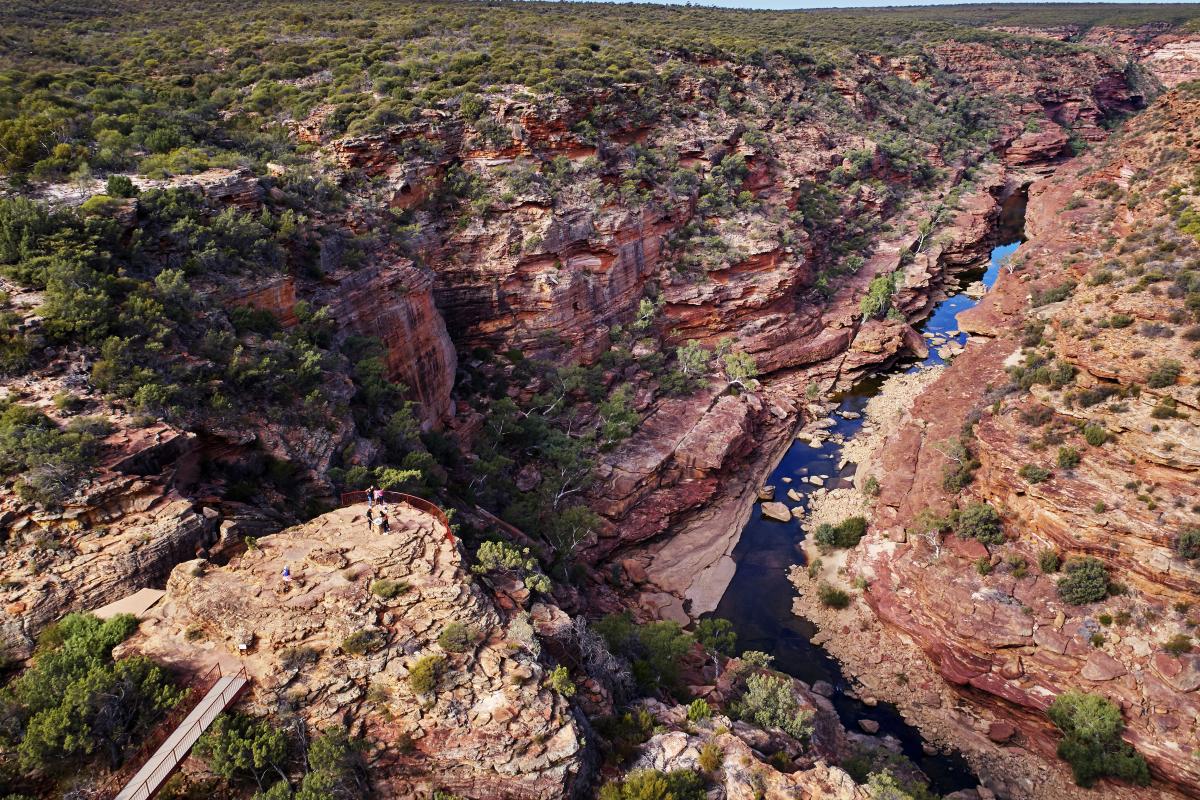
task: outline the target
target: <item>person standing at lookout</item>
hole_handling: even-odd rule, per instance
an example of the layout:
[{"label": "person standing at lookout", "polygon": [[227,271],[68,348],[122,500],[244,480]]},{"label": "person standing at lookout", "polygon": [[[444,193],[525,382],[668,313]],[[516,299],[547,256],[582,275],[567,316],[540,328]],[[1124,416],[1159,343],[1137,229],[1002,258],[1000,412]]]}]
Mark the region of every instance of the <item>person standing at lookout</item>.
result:
[{"label": "person standing at lookout", "polygon": [[390,520],[386,511],[381,511],[380,524],[382,534],[387,536],[390,532]]},{"label": "person standing at lookout", "polygon": [[366,513],[366,519],[368,524],[368,528],[369,532],[373,531],[375,523],[373,514],[374,514],[372,507],[369,507]]},{"label": "person standing at lookout", "polygon": [[377,490],[375,486],[373,485],[368,488],[367,493],[367,497],[368,507],[372,508],[374,505]]}]

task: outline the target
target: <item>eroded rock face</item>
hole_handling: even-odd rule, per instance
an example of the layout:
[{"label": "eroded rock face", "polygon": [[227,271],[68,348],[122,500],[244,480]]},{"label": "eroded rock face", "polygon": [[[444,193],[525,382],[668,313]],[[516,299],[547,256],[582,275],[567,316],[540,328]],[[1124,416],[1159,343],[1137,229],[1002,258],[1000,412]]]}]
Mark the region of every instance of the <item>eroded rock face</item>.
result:
[{"label": "eroded rock face", "polygon": [[[532,651],[537,640],[513,627],[515,617],[502,615],[464,567],[458,547],[434,518],[405,506],[392,506],[392,533],[386,536],[368,530],[362,506],[341,509],[257,542],[258,546],[221,568],[199,560],[182,564],[173,572],[163,601],[123,650],[141,652],[185,670],[197,670],[219,660],[228,670],[244,666],[253,679],[252,708],[268,713],[284,698],[314,728],[343,723],[388,748],[370,767],[376,790],[386,796],[415,796],[438,789],[471,798],[556,798],[568,796],[582,765],[583,735],[566,701],[545,683],[546,670]],[[446,659],[433,691],[417,695],[407,678],[418,660],[432,654]],[[453,622],[468,626],[474,641],[461,650],[447,650],[436,643],[439,636]],[[381,596],[378,581],[402,582],[406,587],[389,600]],[[294,581],[287,585],[280,573],[288,566]],[[363,647],[353,647],[353,636],[368,637]]]},{"label": "eroded rock face", "polygon": [[0,589],[0,648],[12,658],[28,658],[39,631],[71,611],[91,611],[148,586],[162,586],[173,567],[216,539],[215,512],[204,513],[173,487],[173,474],[186,469],[195,456],[194,437],[163,425],[125,429],[110,435],[103,445],[107,456],[88,483],[58,511],[38,508],[23,502],[13,493],[0,500],[0,529],[3,533],[0,568],[6,582]]},{"label": "eroded rock face", "polygon": [[[1180,292],[1137,277],[1143,268],[1171,276],[1184,269],[1195,240],[1175,226],[1179,210],[1162,191],[1177,182],[1188,186],[1200,153],[1182,142],[1200,118],[1200,99],[1185,90],[1167,94],[1132,124],[1126,134],[1031,189],[1027,242],[1018,249],[1016,271],[1005,272],[978,307],[960,316],[961,329],[989,337],[972,339],[965,350],[915,401],[865,468],[882,482],[871,535],[855,564],[872,583],[867,599],[881,619],[912,637],[947,681],[964,688],[967,697],[1014,725],[1033,750],[1052,758],[1056,738],[1042,714],[1059,693],[1072,688],[1105,695],[1123,707],[1128,739],[1146,757],[1156,778],[1190,795],[1200,789],[1200,768],[1194,758],[1179,756],[1200,748],[1200,702],[1194,652],[1175,657],[1162,649],[1167,638],[1189,630],[1190,603],[1200,591],[1200,570],[1173,549],[1181,532],[1198,523],[1194,501],[1199,463],[1194,345],[1176,331],[1190,325]],[[964,420],[978,418],[968,442],[981,466],[958,504],[984,500],[1000,511],[1009,540],[1001,547],[949,537],[935,555],[930,537],[910,535],[905,543],[885,542],[887,531],[908,527],[926,507],[941,514],[957,500],[942,487],[948,441],[959,436]],[[1065,556],[1089,555],[1100,559],[1127,593],[1080,607],[1063,602],[1054,584],[1060,576],[1040,574],[1037,556],[1048,547]],[[1027,390],[1001,390],[1011,379],[1006,369],[1023,363],[1022,348],[1068,366],[1069,379],[1060,389],[1041,381]],[[1166,360],[1179,364],[1177,379],[1165,382],[1151,375]],[[1027,464],[1047,468],[1051,477],[1036,483],[1020,473]],[[981,557],[996,566],[989,576],[978,575],[973,563]],[[1061,460],[1060,447],[1079,453],[1078,463]],[[1154,158],[1165,147],[1176,156],[1159,164]],[[1086,441],[1084,425],[1104,434]]]},{"label": "eroded rock face", "polygon": [[457,366],[457,355],[448,335],[442,315],[434,304],[432,275],[406,259],[387,260],[381,256],[378,260],[353,270],[338,271],[317,296],[342,328],[377,339],[384,345],[389,379],[403,383],[420,402],[421,414],[426,425],[437,424],[453,415],[453,405],[450,398]]}]

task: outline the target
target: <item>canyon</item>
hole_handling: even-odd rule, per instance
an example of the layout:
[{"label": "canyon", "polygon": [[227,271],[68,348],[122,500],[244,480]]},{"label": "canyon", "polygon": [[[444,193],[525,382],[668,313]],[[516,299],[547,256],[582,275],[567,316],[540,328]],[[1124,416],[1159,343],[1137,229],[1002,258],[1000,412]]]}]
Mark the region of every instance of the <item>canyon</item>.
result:
[{"label": "canyon", "polygon": [[[1197,200],[1200,38],[1183,24],[1140,25],[997,25],[821,60],[661,51],[652,73],[561,96],[509,87],[474,90],[382,124],[345,125],[331,102],[251,119],[284,130],[296,153],[170,175],[128,172],[134,195],[94,210],[107,185],[90,174],[7,189],[100,222],[133,256],[114,274],[166,288],[164,266],[182,266],[199,317],[177,327],[194,342],[171,357],[168,372],[231,362],[205,379],[206,405],[147,401],[100,387],[112,340],[64,339],[47,309],[53,285],[24,284],[15,268],[0,278],[5,314],[36,343],[36,366],[4,380],[3,404],[30,407],[61,428],[100,417],[87,476],[60,504],[32,500],[15,472],[0,502],[0,648],[16,663],[35,663],[38,635],[69,611],[94,609],[149,585],[167,593],[115,655],[147,656],[178,674],[245,665],[256,687],[244,710],[265,717],[284,712],[312,732],[339,725],[364,742],[374,788],[385,796],[576,797],[640,771],[705,773],[718,797],[875,799],[863,762],[957,799],[1088,797],[1056,755],[1059,735],[1045,714],[1055,697],[1074,687],[1112,699],[1154,780],[1148,788],[1106,780],[1092,793],[1125,798],[1198,796],[1200,654],[1164,643],[1195,634],[1196,563],[1179,544],[1197,527],[1196,351],[1190,325]],[[665,621],[696,631],[712,615],[733,619],[739,647],[724,654],[697,639],[679,657],[680,685],[632,702],[617,661],[596,664],[594,622],[624,613],[645,627]],[[157,229],[160,191],[185,193],[222,225],[278,217],[278,254],[242,272],[198,269],[170,244],[191,216]],[[343,492],[383,481],[453,509],[451,530],[415,507],[397,506],[394,538],[380,537]],[[1059,574],[1035,566],[1046,552],[1100,558],[1114,583],[1104,601],[1074,606],[1058,596]],[[806,736],[746,721],[749,679],[775,676],[813,727]],[[984,543],[930,522],[979,502],[996,508],[1005,541]],[[814,526],[862,513],[870,522],[861,544],[831,556],[809,542]],[[258,378],[284,364],[272,398],[234,408],[215,386]],[[619,755],[621,714],[648,714],[644,739]],[[503,569],[485,569],[481,552],[501,540],[523,553]],[[442,659],[432,692],[414,690],[411,673],[424,657]],[[852,592],[848,609],[829,608],[817,599],[822,581]],[[473,632],[462,648],[439,637],[450,625]],[[949,488],[945,476],[967,461],[969,481]],[[704,366],[688,374],[687,348],[703,350]],[[980,300],[948,323],[964,292]],[[1001,264],[996,247],[1023,242]],[[706,701],[700,718],[683,697]],[[205,779],[195,758],[183,773]]]}]

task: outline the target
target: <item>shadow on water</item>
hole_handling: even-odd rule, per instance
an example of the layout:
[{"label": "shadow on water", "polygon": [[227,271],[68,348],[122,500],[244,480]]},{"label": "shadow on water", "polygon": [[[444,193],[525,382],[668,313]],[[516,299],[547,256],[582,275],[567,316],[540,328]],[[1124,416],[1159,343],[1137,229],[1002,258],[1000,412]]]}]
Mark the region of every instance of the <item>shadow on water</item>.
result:
[{"label": "shadow on water", "polygon": [[[739,651],[758,650],[775,656],[774,667],[805,682],[826,681],[836,689],[831,700],[848,730],[857,730],[860,718],[879,722],[879,736],[891,736],[900,742],[903,753],[929,777],[931,789],[942,794],[976,786],[978,782],[961,755],[925,755],[921,734],[904,720],[894,705],[883,703],[871,707],[844,694],[850,685],[841,670],[840,664],[821,647],[810,642],[818,630],[810,621],[792,613],[794,590],[786,575],[792,565],[805,562],[798,546],[805,535],[796,521],[781,523],[767,520],[756,510],[746,525],[733,554],[737,570],[714,615],[731,620],[737,632]],[[780,496],[792,487],[806,498],[813,485],[800,481],[807,476],[826,476],[826,488],[849,485],[855,465],[838,470],[842,447],[830,441],[816,449],[797,439],[765,482],[774,486]],[[899,364],[882,375],[868,377],[840,396],[831,432],[849,439],[858,433],[863,423],[861,416],[842,417],[841,412],[862,413],[869,399],[878,393],[886,375],[944,362],[933,347],[927,359]],[[960,293],[941,302],[920,329],[937,335],[957,331],[956,315],[978,302]],[[964,286],[978,279],[990,288],[999,274],[1002,260],[1016,249],[1019,240],[993,248],[987,268],[960,276]],[[1020,227],[1002,223],[1001,230],[1019,236]],[[965,334],[958,334],[950,340],[965,341]]]}]

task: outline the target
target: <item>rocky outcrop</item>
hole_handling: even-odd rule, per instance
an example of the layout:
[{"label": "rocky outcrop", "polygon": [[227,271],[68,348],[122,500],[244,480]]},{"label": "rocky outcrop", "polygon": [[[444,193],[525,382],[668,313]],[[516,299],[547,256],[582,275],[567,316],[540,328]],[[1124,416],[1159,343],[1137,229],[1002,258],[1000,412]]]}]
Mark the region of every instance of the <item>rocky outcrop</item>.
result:
[{"label": "rocky outcrop", "polygon": [[59,510],[46,510],[21,502],[15,494],[7,494],[0,506],[0,570],[5,576],[0,589],[0,647],[10,658],[28,658],[40,630],[69,612],[93,610],[147,587],[162,586],[173,567],[216,539],[217,513],[211,509],[201,510],[174,489],[175,477],[191,469],[196,455],[194,438],[161,424],[148,428],[128,428],[110,435],[103,444],[104,458],[87,484]]},{"label": "rocky outcrop", "polygon": [[[245,667],[254,682],[249,704],[254,711],[272,712],[285,698],[314,729],[342,723],[380,746],[370,768],[375,790],[386,796],[421,796],[439,790],[470,798],[556,798],[568,796],[582,765],[583,733],[564,698],[548,686],[535,635],[520,616],[501,614],[465,567],[457,544],[437,519],[406,506],[394,506],[390,536],[367,529],[363,505],[341,509],[257,542],[257,546],[221,568],[201,560],[182,564],[171,574],[166,596],[122,652],[141,652],[183,670],[200,670],[214,662]],[[409,677],[417,662],[430,655],[445,659],[431,691],[416,691]],[[465,627],[465,643],[438,645],[439,635],[454,623]],[[290,584],[280,576],[285,565],[292,572]]]}]

